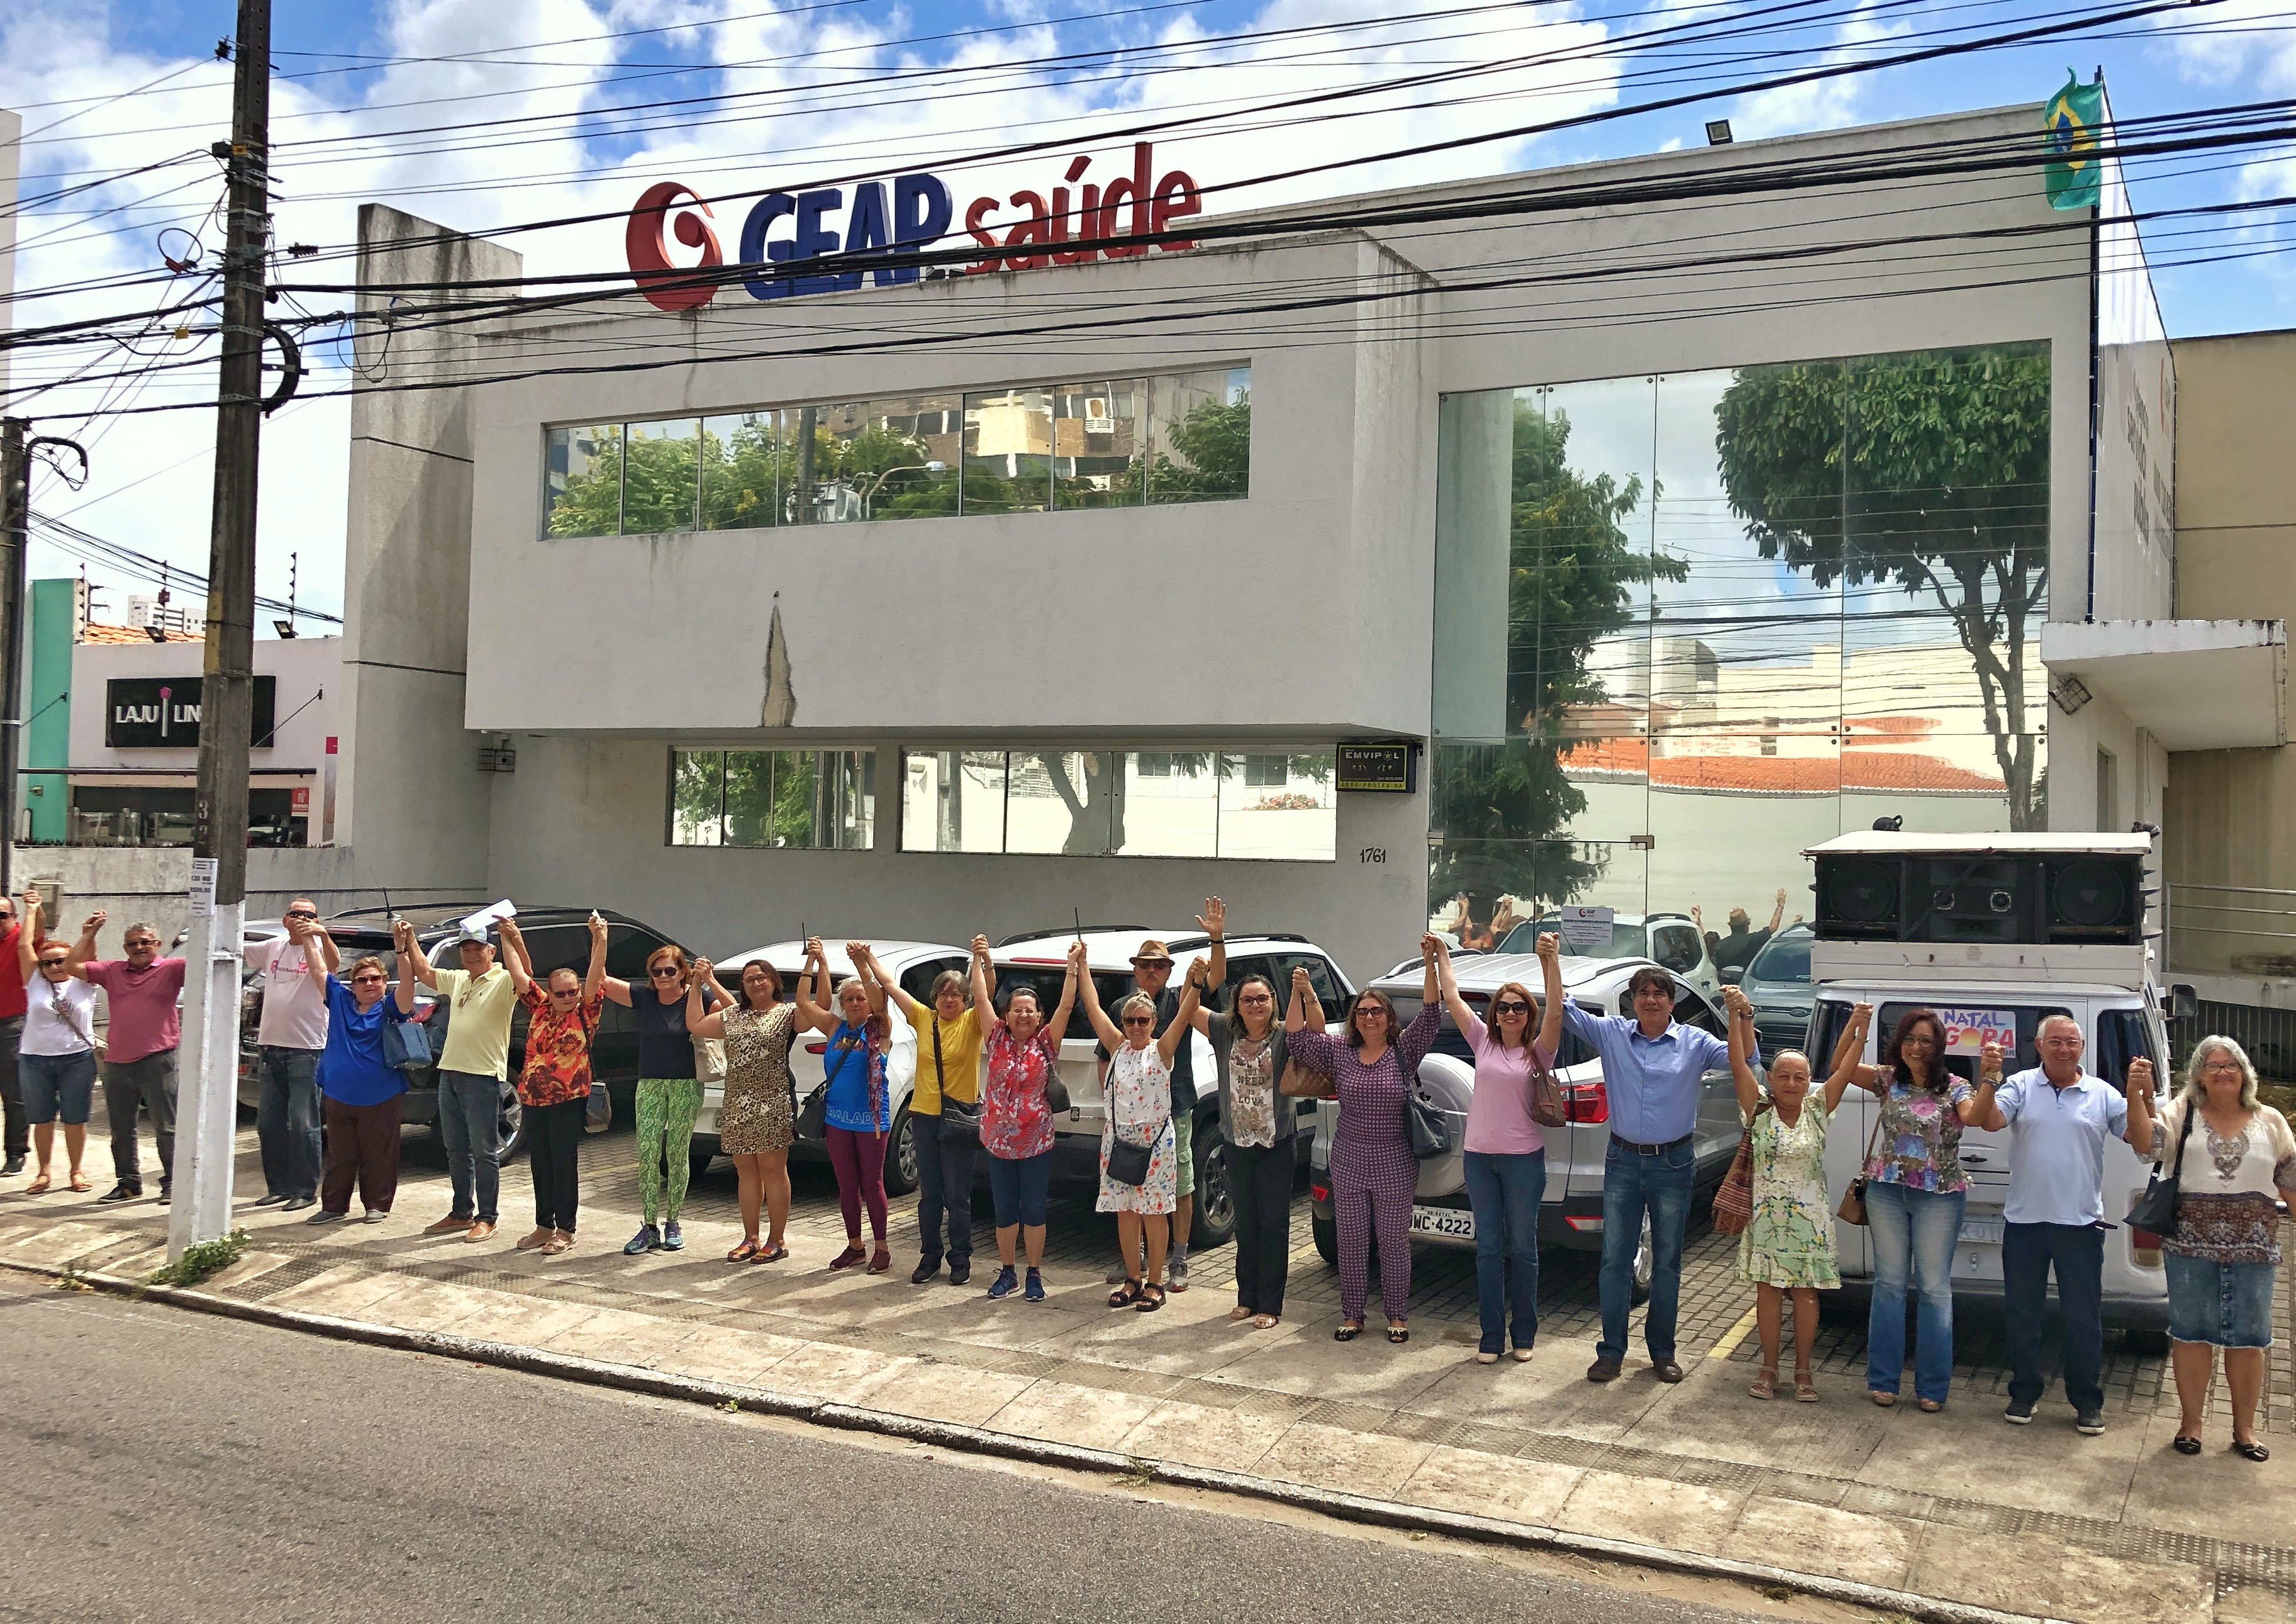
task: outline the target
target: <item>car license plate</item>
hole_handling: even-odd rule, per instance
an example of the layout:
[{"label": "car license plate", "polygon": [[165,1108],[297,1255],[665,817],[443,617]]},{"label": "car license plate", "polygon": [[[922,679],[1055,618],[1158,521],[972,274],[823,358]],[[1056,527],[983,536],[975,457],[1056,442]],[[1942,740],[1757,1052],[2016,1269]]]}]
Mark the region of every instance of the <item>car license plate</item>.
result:
[{"label": "car license plate", "polygon": [[1960,1238],[1963,1243],[1973,1243],[1996,1245],[2002,1244],[2005,1237],[2005,1224],[2003,1219],[1965,1219],[1960,1226]]},{"label": "car license plate", "polygon": [[1474,1234],[1474,1220],[1471,1211],[1450,1209],[1426,1208],[1414,1205],[1411,1214],[1410,1228],[1414,1233],[1454,1238],[1472,1240]]}]

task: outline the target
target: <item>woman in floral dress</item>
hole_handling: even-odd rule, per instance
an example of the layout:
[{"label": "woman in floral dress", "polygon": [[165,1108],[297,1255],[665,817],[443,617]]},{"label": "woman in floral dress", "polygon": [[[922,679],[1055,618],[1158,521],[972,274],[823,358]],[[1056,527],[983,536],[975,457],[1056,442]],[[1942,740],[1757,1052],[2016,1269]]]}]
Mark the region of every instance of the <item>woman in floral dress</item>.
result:
[{"label": "woman in floral dress", "polygon": [[1729,1057],[1743,1120],[1751,1133],[1752,1216],[1740,1240],[1736,1277],[1757,1287],[1757,1325],[1764,1361],[1751,1390],[1757,1398],[1771,1398],[1776,1386],[1784,1300],[1790,1292],[1794,1302],[1795,1399],[1806,1403],[1818,1400],[1810,1369],[1817,1318],[1817,1291],[1839,1288],[1841,1281],[1823,1166],[1827,1124],[1857,1068],[1871,1007],[1859,1004],[1835,1051],[1833,1068],[1821,1092],[1813,1095],[1810,1062],[1798,1051],[1782,1051],[1771,1060],[1767,1099],[1747,1057],[1755,1048],[1752,1005],[1735,987],[1724,988],[1729,1015]]},{"label": "woman in floral dress", "polygon": [[[729,1262],[778,1263],[789,1255],[783,1237],[791,1199],[786,1156],[794,1137],[793,1084],[787,1060],[798,1029],[795,1006],[781,1000],[782,979],[770,964],[757,959],[742,966],[740,998],[705,1014],[701,997],[704,982],[715,985],[712,964],[700,960],[689,989],[687,1029],[695,1038],[726,1040],[726,1067],[718,1121],[721,1151],[735,1162],[744,1240],[726,1255]],[[765,1242],[758,1240],[761,1207],[771,1226]]]},{"label": "woman in floral dress", "polygon": [[[1111,1056],[1104,1084],[1105,1123],[1101,1157],[1102,1178],[1096,1210],[1118,1214],[1120,1249],[1127,1261],[1139,1258],[1144,1228],[1147,1251],[1146,1278],[1130,1278],[1109,1299],[1110,1308],[1131,1307],[1144,1313],[1161,1308],[1166,1298],[1161,1278],[1168,1239],[1169,1217],[1178,1202],[1176,1139],[1172,1120],[1170,1070],[1177,1046],[1191,1036],[1207,962],[1200,956],[1191,964],[1179,1007],[1160,1039],[1154,1039],[1155,1002],[1137,992],[1122,1001],[1113,1021],[1103,1009],[1090,975],[1081,978],[1086,1010],[1094,1029]],[[1137,1186],[1119,1181],[1109,1175],[1111,1154],[1119,1135],[1129,1145],[1148,1145],[1152,1155],[1146,1175]]]}]

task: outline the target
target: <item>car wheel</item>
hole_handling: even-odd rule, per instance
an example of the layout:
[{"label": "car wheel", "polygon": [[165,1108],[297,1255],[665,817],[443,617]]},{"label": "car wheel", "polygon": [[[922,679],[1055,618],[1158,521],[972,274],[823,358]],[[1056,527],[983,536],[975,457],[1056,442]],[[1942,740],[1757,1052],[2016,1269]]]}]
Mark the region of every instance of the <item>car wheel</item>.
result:
[{"label": "car wheel", "polygon": [[1196,1249],[1218,1246],[1234,1239],[1235,1215],[1234,1199],[1227,1169],[1225,1142],[1218,1130],[1217,1118],[1208,1118],[1196,1124],[1193,1150],[1194,1182],[1191,1230],[1188,1244]]},{"label": "car wheel", "polygon": [[1328,1266],[1336,1267],[1340,1260],[1335,1220],[1328,1220],[1319,1218],[1311,1218],[1311,1233],[1316,1249]]},{"label": "car wheel", "polygon": [[918,1185],[918,1152],[913,1118],[908,1107],[905,1104],[896,1115],[889,1139],[884,1172],[884,1185],[890,1195],[905,1195],[914,1192]]},{"label": "car wheel", "polygon": [[2130,1354],[2142,1357],[2165,1357],[2170,1351],[2169,1333],[2159,1329],[2131,1328],[2123,1332],[2124,1346]]},{"label": "car wheel", "polygon": [[715,1159],[716,1152],[696,1146],[689,1148],[690,1182],[698,1182],[707,1173]]},{"label": "car wheel", "polygon": [[506,1165],[524,1152],[522,1108],[513,1094],[505,1093],[498,1113],[497,1127],[497,1143],[500,1148],[496,1158],[498,1166]]},{"label": "car wheel", "polygon": [[1646,1212],[1644,1217],[1634,1258],[1629,1306],[1642,1306],[1649,1298],[1653,1266],[1653,1244],[1650,1220]]}]

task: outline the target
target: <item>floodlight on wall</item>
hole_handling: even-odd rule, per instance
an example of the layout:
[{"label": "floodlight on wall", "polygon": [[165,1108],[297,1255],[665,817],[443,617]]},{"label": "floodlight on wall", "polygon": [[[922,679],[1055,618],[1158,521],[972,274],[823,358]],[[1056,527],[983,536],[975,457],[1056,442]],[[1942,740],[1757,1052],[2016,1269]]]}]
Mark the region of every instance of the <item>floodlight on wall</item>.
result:
[{"label": "floodlight on wall", "polygon": [[1734,140],[1730,122],[1726,119],[1706,121],[1704,127],[1710,146],[1719,146],[1732,144]]},{"label": "floodlight on wall", "polygon": [[276,635],[280,639],[294,639],[298,635],[294,623],[291,619],[275,619],[274,623]]},{"label": "floodlight on wall", "polygon": [[2062,675],[2052,678],[2049,690],[2051,700],[2063,714],[2070,716],[2076,713],[2094,697],[2079,677],[2070,675]]}]

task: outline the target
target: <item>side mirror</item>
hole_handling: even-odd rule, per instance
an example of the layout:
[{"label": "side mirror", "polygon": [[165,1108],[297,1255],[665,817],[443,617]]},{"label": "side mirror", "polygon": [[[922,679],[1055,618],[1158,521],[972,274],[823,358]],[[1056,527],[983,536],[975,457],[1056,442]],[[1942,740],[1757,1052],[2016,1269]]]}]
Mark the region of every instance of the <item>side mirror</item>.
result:
[{"label": "side mirror", "polygon": [[1729,985],[1737,985],[1742,983],[1743,977],[1743,967],[1733,965],[1722,968],[1719,972],[1719,979],[1722,983]]},{"label": "side mirror", "polygon": [[2169,1020],[2175,1022],[2193,1021],[2198,1019],[2198,1000],[2196,988],[2192,984],[2175,984],[2169,988]]}]

